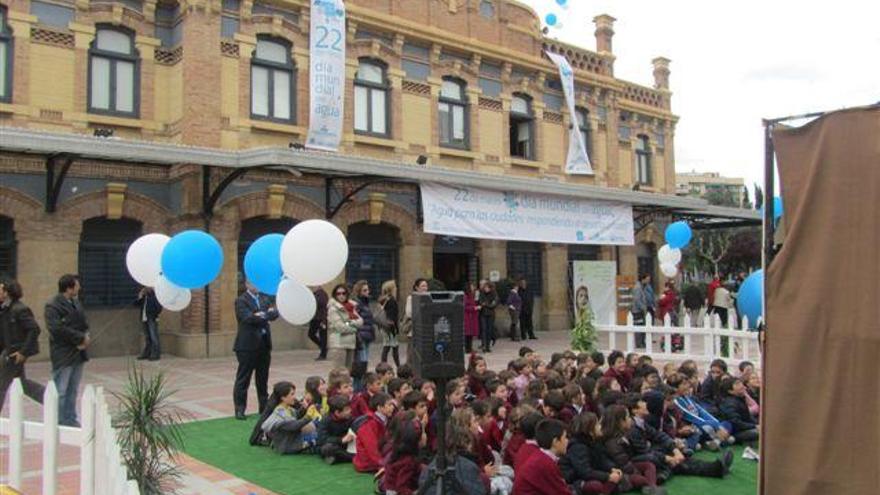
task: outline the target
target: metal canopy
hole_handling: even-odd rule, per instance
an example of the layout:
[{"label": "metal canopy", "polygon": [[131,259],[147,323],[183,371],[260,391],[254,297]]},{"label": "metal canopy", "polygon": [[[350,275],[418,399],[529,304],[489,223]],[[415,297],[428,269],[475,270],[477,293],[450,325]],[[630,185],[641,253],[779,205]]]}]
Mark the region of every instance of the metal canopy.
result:
[{"label": "metal canopy", "polygon": [[327,177],[367,177],[373,180],[382,177],[398,182],[434,182],[465,186],[488,183],[488,188],[522,192],[565,196],[583,199],[623,202],[633,206],[634,215],[652,219],[662,216],[692,220],[697,228],[706,228],[751,225],[760,225],[761,217],[758,211],[713,206],[701,199],[590,185],[574,185],[550,180],[523,178],[428,166],[333,153],[278,147],[255,148],[244,150],[229,150],[115,138],[96,137],[78,134],[60,133],[8,127],[0,127],[0,150],[47,155],[56,154],[60,151],[80,158],[166,165],[191,164],[221,168],[240,169],[286,167]]}]

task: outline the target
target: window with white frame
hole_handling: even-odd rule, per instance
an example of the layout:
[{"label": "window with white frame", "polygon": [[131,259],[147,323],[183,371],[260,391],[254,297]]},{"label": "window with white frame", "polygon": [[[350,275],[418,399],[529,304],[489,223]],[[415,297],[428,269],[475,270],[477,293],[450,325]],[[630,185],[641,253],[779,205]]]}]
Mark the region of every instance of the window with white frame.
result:
[{"label": "window with white frame", "polygon": [[466,93],[464,83],[452,78],[443,78],[439,99],[439,124],[440,144],[447,147],[468,148],[468,118]]},{"label": "window with white frame", "polygon": [[530,160],[535,160],[534,127],[534,117],[532,111],[531,101],[529,97],[524,95],[514,95],[511,101],[511,107],[509,118],[510,156]]},{"label": "window with white frame", "polygon": [[377,61],[365,59],[359,61],[359,65],[354,80],[354,129],[356,133],[375,135],[383,137],[389,137],[389,87],[387,79],[385,66]]},{"label": "window with white frame", "polygon": [[251,63],[251,114],[252,118],[280,121],[292,124],[295,120],[295,68],[291,58],[291,49],[290,44],[283,40],[262,37],[257,39],[257,44]]},{"label": "window with white frame", "polygon": [[635,157],[636,175],[636,181],[638,184],[651,185],[652,181],[651,160],[651,155],[649,139],[647,135],[638,135],[636,141]]},{"label": "window with white frame", "polygon": [[88,103],[89,111],[93,113],[101,113],[132,117],[137,117],[139,109],[139,56],[134,45],[134,33],[122,27],[99,26],[89,51],[89,94]]},{"label": "window with white frame", "polygon": [[11,101],[12,89],[12,83],[13,39],[11,35],[11,30],[7,23],[7,18],[8,12],[5,6],[0,5],[0,101],[7,102]]}]

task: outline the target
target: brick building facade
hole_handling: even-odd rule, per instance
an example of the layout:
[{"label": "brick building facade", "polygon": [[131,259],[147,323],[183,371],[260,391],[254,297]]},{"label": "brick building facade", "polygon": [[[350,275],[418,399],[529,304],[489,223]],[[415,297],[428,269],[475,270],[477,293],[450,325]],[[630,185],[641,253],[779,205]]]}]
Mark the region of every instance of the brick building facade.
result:
[{"label": "brick building facade", "polygon": [[[237,180],[221,194],[211,217],[203,215],[205,194],[219,185],[228,171],[214,170],[204,188],[206,167],[186,162],[174,163],[101,153],[120,143],[156,143],[177,150],[213,148],[230,152],[301,144],[308,129],[309,3],[305,0],[0,0],[3,84],[0,97],[0,271],[16,276],[25,286],[25,300],[38,311],[54,290],[58,275],[71,271],[84,274],[84,294],[95,334],[95,355],[136,353],[140,344],[138,314],[128,304],[136,292],[124,268],[124,247],[140,234],[207,227],[223,246],[226,261],[220,278],[210,286],[208,319],[201,290],[194,292],[192,306],[178,314],[164,313],[160,324],[165,351],[184,356],[230,354],[236,326],[231,308],[238,289],[240,263],[249,242],[270,231],[281,231],[304,219],[323,218],[366,179],[358,176],[335,176],[331,182],[319,171],[257,170]],[[594,18],[597,52],[543,37],[536,12],[512,0],[351,0],[347,2],[345,131],[339,155],[413,166],[475,173],[479,186],[500,187],[508,176],[567,186],[642,191],[633,195],[668,198],[675,194],[673,145],[676,117],[671,113],[668,59],[654,59],[654,89],[614,78],[613,17],[604,15]],[[397,279],[402,290],[419,276],[437,277],[452,286],[498,271],[504,276],[526,274],[540,294],[535,325],[539,330],[568,328],[568,262],[573,259],[617,260],[621,275],[651,268],[661,229],[650,225],[638,232],[636,246],[600,247],[451,238],[423,233],[419,222],[418,185],[389,177],[357,192],[331,219],[350,236],[351,256],[344,278]],[[33,136],[80,135],[94,140],[95,156],[68,154],[65,148],[39,152],[2,143],[14,128],[27,130]],[[577,125],[586,136],[595,176],[573,176],[563,173],[569,125]],[[575,68],[578,115],[574,122],[566,110],[556,69],[542,53],[546,50],[565,54]],[[305,333],[278,323],[274,338],[277,349],[306,346]]]}]

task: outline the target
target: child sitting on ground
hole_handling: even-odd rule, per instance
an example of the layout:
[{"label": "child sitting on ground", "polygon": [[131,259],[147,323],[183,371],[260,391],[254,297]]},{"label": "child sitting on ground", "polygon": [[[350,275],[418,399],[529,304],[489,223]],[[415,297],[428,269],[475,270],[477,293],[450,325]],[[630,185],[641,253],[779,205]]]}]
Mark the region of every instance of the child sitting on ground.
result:
[{"label": "child sitting on ground", "polygon": [[379,485],[380,491],[384,491],[385,495],[414,495],[418,490],[418,481],[424,466],[419,459],[419,453],[424,438],[422,423],[417,419],[415,411],[405,411],[394,417],[389,426],[391,450],[384,460],[385,467]]},{"label": "child sitting on ground", "polygon": [[328,400],[329,411],[319,425],[317,446],[320,454],[326,463],[331,465],[338,462],[351,462],[355,455],[350,452],[349,446],[355,441],[355,435],[351,430],[352,425],[351,410],[348,400],[344,396],[336,395]]},{"label": "child sitting on ground", "polygon": [[[268,440],[270,446],[277,452],[281,454],[295,454],[312,449],[316,442],[316,427],[305,415],[309,400],[305,398],[302,404],[295,397],[295,387],[291,382],[282,381],[274,385],[264,417],[256,424]],[[258,443],[262,443],[256,428],[251,438],[252,445],[256,437]]]},{"label": "child sitting on ground", "polygon": [[368,413],[366,422],[357,430],[356,447],[356,452],[353,462],[355,469],[359,472],[375,472],[382,468],[386,428],[394,407],[391,397],[383,392],[377,392],[370,400],[370,406],[372,410]]}]

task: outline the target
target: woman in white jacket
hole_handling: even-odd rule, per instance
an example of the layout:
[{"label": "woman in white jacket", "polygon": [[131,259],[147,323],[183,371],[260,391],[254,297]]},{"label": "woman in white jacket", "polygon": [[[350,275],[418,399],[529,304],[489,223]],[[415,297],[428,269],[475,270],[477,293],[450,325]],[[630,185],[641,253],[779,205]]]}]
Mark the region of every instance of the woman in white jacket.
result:
[{"label": "woman in white jacket", "polygon": [[357,304],[349,300],[349,292],[347,286],[339,283],[334,289],[328,305],[328,349],[334,352],[334,360],[338,366],[343,366],[350,369],[353,363],[357,340],[356,334],[359,327],[363,325],[363,320],[357,312]]}]

